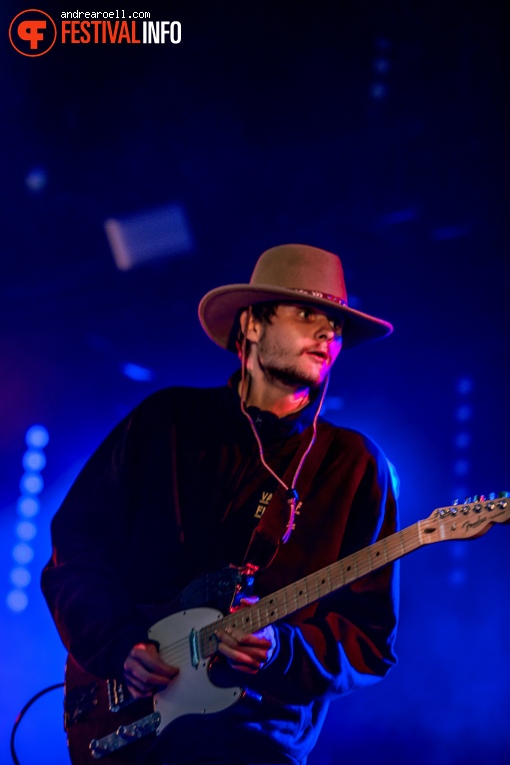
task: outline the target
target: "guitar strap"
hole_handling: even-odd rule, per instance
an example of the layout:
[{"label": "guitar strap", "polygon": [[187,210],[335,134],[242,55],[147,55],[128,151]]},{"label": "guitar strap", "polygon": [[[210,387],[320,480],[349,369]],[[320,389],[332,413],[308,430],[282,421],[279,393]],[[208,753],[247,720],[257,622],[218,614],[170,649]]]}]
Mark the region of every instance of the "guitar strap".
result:
[{"label": "guitar strap", "polygon": [[[289,505],[286,493],[282,486],[278,485],[261,519],[252,534],[242,566],[254,572],[266,569],[273,561],[277,553],[289,521]],[[305,499],[315,475],[325,456],[334,436],[335,429],[320,421],[317,425],[317,438],[302,468],[298,481],[299,497]],[[283,478],[285,483],[290,484],[301,459],[308,445],[308,439],[304,437],[301,444],[286,471]]]},{"label": "guitar strap", "polygon": [[[271,564],[277,553],[289,521],[289,505],[285,490],[278,485],[261,519],[252,534],[242,565],[238,567],[233,565],[199,575],[170,603],[165,604],[165,612],[169,613],[208,605],[217,608],[226,613],[243,597],[250,593],[255,573],[265,569]],[[317,426],[317,438],[304,463],[298,479],[299,496],[305,499],[315,475],[325,456],[334,436],[334,428],[319,422]],[[284,474],[284,482],[290,483],[309,442],[308,429],[303,433],[302,441]],[[151,621],[161,618],[154,613]],[[158,614],[161,610],[161,606],[157,606]],[[143,607],[143,611],[147,614],[147,607]]]}]

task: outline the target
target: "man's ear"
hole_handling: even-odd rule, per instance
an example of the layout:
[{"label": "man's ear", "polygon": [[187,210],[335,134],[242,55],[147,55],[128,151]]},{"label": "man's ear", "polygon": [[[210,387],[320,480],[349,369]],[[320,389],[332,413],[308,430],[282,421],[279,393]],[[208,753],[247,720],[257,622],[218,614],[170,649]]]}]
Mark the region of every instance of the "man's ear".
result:
[{"label": "man's ear", "polygon": [[240,326],[243,333],[250,342],[257,342],[260,336],[260,331],[262,322],[254,318],[251,309],[245,309],[240,316]]}]

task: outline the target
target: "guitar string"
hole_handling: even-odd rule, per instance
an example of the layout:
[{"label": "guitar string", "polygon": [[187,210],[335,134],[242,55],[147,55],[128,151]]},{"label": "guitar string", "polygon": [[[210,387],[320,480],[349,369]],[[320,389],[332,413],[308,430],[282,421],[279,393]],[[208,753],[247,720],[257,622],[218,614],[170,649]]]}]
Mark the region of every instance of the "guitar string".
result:
[{"label": "guitar string", "polygon": [[[266,617],[266,624],[274,622],[286,615],[291,614],[329,594],[400,558],[426,544],[421,539],[421,526],[430,522],[429,518],[418,522],[377,542],[306,577],[301,582],[303,587],[308,590],[309,584],[312,591],[316,587],[316,597],[306,592],[305,601],[301,606],[295,589],[300,582],[291,583],[276,593],[265,596],[252,607],[262,618]],[[163,657],[172,658],[180,667],[190,654],[190,634],[161,649],[159,654]],[[317,582],[319,576],[327,576],[327,591],[320,594],[320,586]],[[232,624],[235,614],[228,614],[218,621],[218,625]],[[379,556],[380,550],[384,550],[384,561],[376,567],[372,566],[374,555]],[[212,630],[214,634],[214,623],[210,623],[198,629],[199,639],[206,634],[201,630]],[[275,619],[268,620],[270,612],[277,612],[281,606],[285,612]],[[359,570],[366,562],[370,565],[360,574]],[[354,569],[352,578],[345,576]],[[441,537],[432,541],[441,541]],[[295,607],[291,605],[293,600]]]},{"label": "guitar string", "polygon": [[[267,617],[270,611],[278,611],[281,606],[285,605],[285,615],[291,614],[321,597],[319,585],[313,583],[323,571],[327,574],[328,590],[325,595],[372,572],[375,568],[370,568],[358,576],[357,571],[365,561],[370,563],[378,548],[385,548],[386,556],[389,560],[385,560],[379,568],[404,555],[406,545],[412,538],[417,536],[417,524],[408,528],[374,544],[343,560],[334,563],[322,570],[309,575],[305,578],[307,585],[311,585],[310,589],[317,588],[317,598],[307,599],[303,605],[299,605],[299,596],[291,591],[299,584],[294,583],[283,588],[278,594],[265,596],[261,601],[252,607],[263,617],[265,611]],[[189,634],[173,643],[161,649],[159,654],[163,658],[171,658],[180,665],[191,652]],[[232,622],[235,614],[228,614],[217,623]],[[355,579],[346,582],[346,574],[349,574],[351,569],[355,569]],[[214,621],[197,630],[200,636],[201,631],[214,626]],[[291,601],[294,601],[296,608],[292,608]],[[327,571],[332,568],[336,568],[336,572]],[[269,604],[271,598],[273,603]]]}]

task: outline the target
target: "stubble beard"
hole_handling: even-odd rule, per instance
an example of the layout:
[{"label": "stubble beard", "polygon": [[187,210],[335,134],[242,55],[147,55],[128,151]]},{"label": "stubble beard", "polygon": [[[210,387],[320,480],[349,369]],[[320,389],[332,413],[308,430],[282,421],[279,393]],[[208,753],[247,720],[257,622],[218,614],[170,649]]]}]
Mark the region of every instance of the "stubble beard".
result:
[{"label": "stubble beard", "polygon": [[[318,388],[322,383],[320,374],[314,376],[307,374],[300,370],[288,360],[287,353],[276,344],[269,345],[263,336],[259,341],[258,358],[258,362],[260,367],[266,378],[273,382],[277,382],[287,387],[297,389],[301,389],[305,388],[310,389]],[[264,356],[266,356],[266,361],[264,364]]]}]

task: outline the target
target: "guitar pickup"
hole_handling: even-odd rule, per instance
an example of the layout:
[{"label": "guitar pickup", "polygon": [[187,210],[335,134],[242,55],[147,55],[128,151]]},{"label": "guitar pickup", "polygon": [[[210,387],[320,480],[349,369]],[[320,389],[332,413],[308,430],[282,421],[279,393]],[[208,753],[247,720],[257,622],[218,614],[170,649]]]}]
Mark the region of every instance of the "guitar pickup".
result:
[{"label": "guitar pickup", "polygon": [[157,731],[161,721],[161,715],[157,711],[128,725],[122,725],[115,732],[100,739],[94,739],[90,742],[89,747],[92,757],[98,759],[111,754],[117,750],[137,740]]},{"label": "guitar pickup", "polygon": [[107,680],[108,705],[110,711],[114,713],[119,712],[121,708],[133,702],[134,700],[131,696],[128,691],[124,689],[124,685],[114,678]]}]

